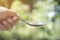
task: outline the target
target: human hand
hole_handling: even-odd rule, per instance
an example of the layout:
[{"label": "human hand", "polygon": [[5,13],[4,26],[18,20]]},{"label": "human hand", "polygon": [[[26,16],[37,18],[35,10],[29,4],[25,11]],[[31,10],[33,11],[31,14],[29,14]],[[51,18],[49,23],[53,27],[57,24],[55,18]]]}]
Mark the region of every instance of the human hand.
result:
[{"label": "human hand", "polygon": [[9,9],[2,7],[0,7],[0,30],[4,30],[5,31],[13,28],[13,27],[19,19],[18,15],[16,14],[17,13]]}]

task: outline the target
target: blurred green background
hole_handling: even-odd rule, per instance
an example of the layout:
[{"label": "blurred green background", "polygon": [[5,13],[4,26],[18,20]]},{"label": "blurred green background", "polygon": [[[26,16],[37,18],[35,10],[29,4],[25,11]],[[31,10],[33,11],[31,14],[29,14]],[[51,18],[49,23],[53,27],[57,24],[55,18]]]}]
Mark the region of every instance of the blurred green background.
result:
[{"label": "blurred green background", "polygon": [[[56,4],[57,6],[57,2],[53,0],[36,0],[38,1],[34,0],[36,1],[33,6],[35,7],[33,9],[31,13],[30,11],[30,7],[27,2],[26,4],[19,0],[14,0],[11,4],[11,6],[9,6],[10,8],[11,9],[16,11],[19,16],[20,14],[20,17],[27,21],[38,22],[47,22],[47,25],[38,27],[30,26],[26,24],[21,21],[17,22],[17,23],[13,29],[11,30],[5,31],[1,31],[0,29],[0,40],[58,40],[59,39],[60,40],[60,17],[58,14],[55,18],[54,14],[55,12],[54,13],[55,7]],[[6,0],[0,0],[0,3],[4,3],[4,6],[7,7],[8,7],[8,3],[7,4]],[[30,2],[32,1],[30,0],[29,0]],[[51,20],[54,19],[54,21]],[[54,17],[53,18],[53,16],[54,16]]]}]

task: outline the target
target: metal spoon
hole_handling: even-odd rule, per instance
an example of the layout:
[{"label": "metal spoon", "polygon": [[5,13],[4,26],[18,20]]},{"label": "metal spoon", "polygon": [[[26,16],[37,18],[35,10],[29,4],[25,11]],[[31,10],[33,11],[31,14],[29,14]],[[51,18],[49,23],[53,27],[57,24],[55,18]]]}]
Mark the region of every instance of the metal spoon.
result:
[{"label": "metal spoon", "polygon": [[38,23],[28,22],[26,21],[21,18],[19,19],[26,24],[27,24],[31,26],[43,26],[47,24],[48,23],[42,22],[36,22]]}]

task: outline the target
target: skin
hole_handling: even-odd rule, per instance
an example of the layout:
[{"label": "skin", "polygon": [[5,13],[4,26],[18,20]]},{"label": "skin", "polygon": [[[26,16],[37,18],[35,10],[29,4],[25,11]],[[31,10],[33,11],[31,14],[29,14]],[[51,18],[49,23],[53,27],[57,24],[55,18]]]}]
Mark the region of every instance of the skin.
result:
[{"label": "skin", "polygon": [[0,7],[0,30],[4,30],[4,31],[12,29],[19,19],[18,15],[16,14],[17,13],[9,9],[2,7]]}]

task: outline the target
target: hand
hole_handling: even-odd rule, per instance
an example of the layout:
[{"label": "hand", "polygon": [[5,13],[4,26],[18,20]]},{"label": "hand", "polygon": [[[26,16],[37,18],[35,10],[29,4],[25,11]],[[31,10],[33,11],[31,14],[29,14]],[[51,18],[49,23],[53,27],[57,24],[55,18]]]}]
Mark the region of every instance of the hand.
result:
[{"label": "hand", "polygon": [[0,7],[0,30],[4,30],[5,31],[13,28],[13,27],[19,19],[18,15],[16,14],[17,13],[9,9],[2,7]]}]

